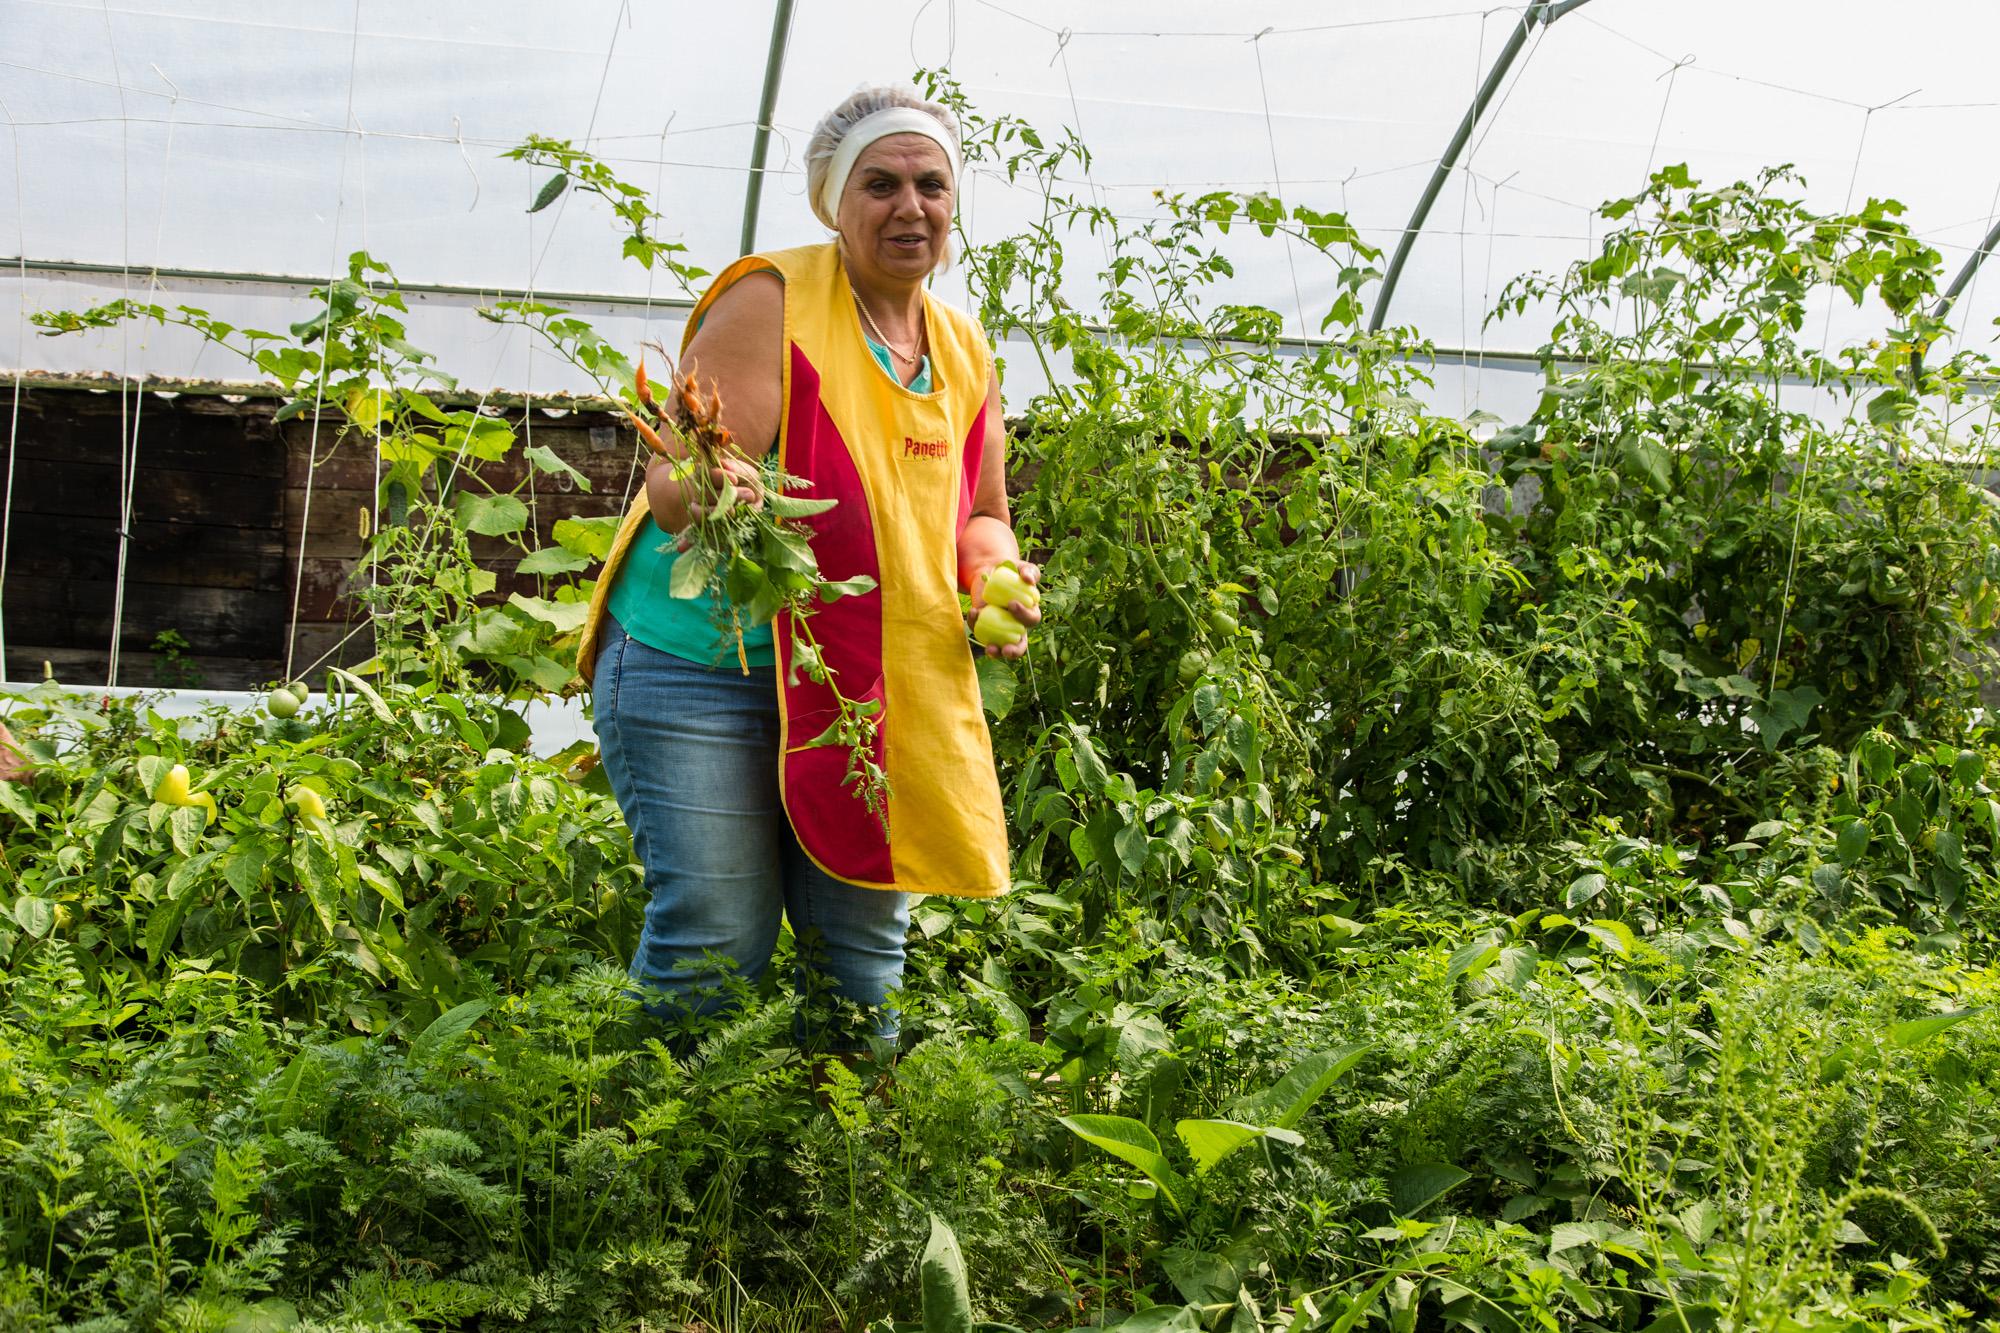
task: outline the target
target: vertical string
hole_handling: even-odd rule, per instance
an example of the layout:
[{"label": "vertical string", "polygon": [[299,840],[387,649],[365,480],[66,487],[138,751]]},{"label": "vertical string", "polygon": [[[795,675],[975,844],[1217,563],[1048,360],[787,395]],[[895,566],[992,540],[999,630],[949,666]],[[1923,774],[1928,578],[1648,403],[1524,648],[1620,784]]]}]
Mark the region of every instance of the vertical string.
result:
[{"label": "vertical string", "polygon": [[11,532],[12,499],[19,428],[20,402],[23,390],[23,370],[26,358],[28,289],[25,262],[25,197],[18,130],[10,106],[0,97],[0,114],[5,114],[14,151],[14,173],[17,207],[17,257],[21,295],[17,313],[17,355],[13,381],[4,487],[4,498],[0,498],[0,680],[6,677],[4,594]]},{"label": "vertical string", "polygon": [[1491,312],[1492,282],[1500,196],[1507,181],[1497,181],[1492,184],[1490,213],[1480,307],[1481,316],[1473,380],[1471,405],[1474,412],[1482,409],[1483,402],[1484,376],[1486,372],[1486,356],[1488,317]]},{"label": "vertical string", "polygon": [[[1467,251],[1469,213],[1475,187],[1474,160],[1483,140],[1482,136],[1469,144],[1459,170],[1462,181],[1461,204],[1457,242],[1459,276],[1458,289],[1458,308],[1460,327],[1458,345],[1462,348],[1471,344],[1467,310],[1468,274]],[[1467,105],[1475,105],[1484,74],[1484,45],[1491,12],[1481,16],[1475,61],[1471,64],[1472,90]],[[1469,414],[1471,393],[1461,376],[1461,416]]]},{"label": "vertical string", "polygon": [[[1792,533],[1780,603],[1778,627],[1771,653],[1772,667],[1770,677],[1775,689],[1777,668],[1783,663],[1785,639],[1802,535],[1803,522],[1816,453],[1814,446],[1818,431],[1809,429],[1800,472]],[[1809,392],[1806,416],[1811,419],[1817,404],[1827,358],[1827,342],[1835,303],[1829,287],[1820,343],[1815,360],[1814,378]],[[1843,216],[1850,213],[1872,117],[1877,107],[1865,109],[1842,211]]]},{"label": "vertical string", "polygon": [[[1261,106],[1274,183],[1282,206],[1284,187],[1275,137],[1274,122],[1270,108],[1267,80],[1261,58],[1261,40],[1271,29],[1267,28],[1251,39],[1258,79]],[[1288,232],[1281,228],[1280,232],[1286,257],[1299,325],[1301,338],[1310,337],[1291,238]]]},{"label": "vertical string", "polygon": [[294,679],[298,618],[305,567],[305,554],[318,460],[317,447],[321,429],[328,367],[327,347],[330,336],[332,292],[340,276],[340,224],[344,208],[348,147],[355,141],[353,111],[357,68],[361,0],[353,0],[353,18],[350,45],[350,64],[343,124],[328,279],[320,340],[320,369],[315,381],[314,408],[308,443],[306,486],[302,502],[300,532],[283,671],[286,680]]},{"label": "vertical string", "polygon": [[[621,513],[630,508],[639,477],[642,458],[648,452],[641,441],[635,439],[630,460]],[[654,269],[649,265],[647,269],[646,293],[642,316],[641,345],[641,358],[645,353],[645,345],[650,341],[655,279]],[[665,143],[674,117],[670,115],[657,140],[656,176],[653,199],[656,210],[664,189],[664,161]],[[530,233],[530,247],[532,250],[532,233]]]},{"label": "vertical string", "polygon": [[[586,147],[594,130],[617,41],[619,26],[629,20],[629,0],[624,0],[614,21],[613,32],[584,139]],[[475,414],[483,413],[505,358],[512,345],[516,326],[509,324],[505,328],[492,368],[473,410]],[[440,477],[440,493],[448,492],[464,459],[472,434],[468,430],[448,469]],[[287,646],[285,675],[289,678],[294,675],[293,668],[300,583],[295,583],[292,616],[294,629]],[[299,565],[302,583],[305,528],[309,521],[314,477],[309,471],[302,520]],[[314,447],[310,457],[316,458],[316,445],[325,380],[323,361],[321,376],[316,386],[313,433]],[[352,104],[355,73],[354,56],[351,52],[348,101],[348,125],[344,126],[349,139],[360,137],[352,121]],[[541,259],[536,257],[531,264],[527,287],[522,295],[524,300],[531,300]],[[571,194],[566,192],[550,225],[550,239]],[[338,227],[340,208],[337,202],[335,226],[335,264],[338,259]],[[345,165],[345,141],[341,167],[342,197],[344,203]],[[359,0],[356,0],[355,43],[358,49]],[[323,661],[341,646],[337,644],[314,662]],[[527,219],[531,252],[533,220],[531,216]],[[330,321],[331,280],[328,287],[328,316]],[[547,247],[545,243],[541,257],[546,257]]]},{"label": "vertical string", "polygon": [[[1088,143],[1067,55],[1067,47],[1073,35],[1070,29],[1064,28],[1056,34],[1056,53],[1051,63],[1060,62],[1072,113],[1072,122],[1079,140]],[[1101,209],[1106,205],[1102,190],[1095,181],[1094,164],[1086,159],[1084,165],[1086,185],[1090,192],[1093,203]],[[1108,231],[1092,227],[1099,235],[1107,269],[1112,265]]]},{"label": "vertical string", "polygon": [[[129,364],[131,335],[129,321],[120,325],[120,387],[119,498],[111,631],[107,662],[106,686],[116,686],[118,676],[124,595],[133,495],[136,488],[136,435],[131,433]],[[130,220],[129,153],[130,122],[108,0],[103,0],[101,7],[120,112],[121,161],[120,184],[121,254],[121,297],[130,301]]]},{"label": "vertical string", "polygon": [[1649,148],[1644,178],[1649,180],[1663,134],[1664,125],[1676,86],[1678,73],[1695,58],[1691,55],[1686,55],[1670,66],[1663,76],[1668,82],[1663,96],[1653,138]]},{"label": "vertical string", "polygon": [[[382,454],[379,428],[380,404],[378,391],[378,426],[372,447],[373,481],[367,512],[369,516],[369,531],[363,538],[371,588],[378,586],[380,575],[375,536],[381,529]],[[367,184],[369,169],[365,134],[359,137],[361,168],[359,185],[362,249],[369,250],[369,218]],[[382,358],[380,341],[376,345],[377,372],[386,385],[388,377]],[[477,175],[474,171],[475,196],[473,204],[476,208],[478,186]],[[465,156],[461,138],[460,153]]]},{"label": "vertical string", "polygon": [[[1649,185],[1663,136],[1664,126],[1676,87],[1678,72],[1695,58],[1690,54],[1673,63],[1656,80],[1664,77],[1667,81],[1640,185],[1642,191]],[[1592,440],[1592,462],[1593,468],[1601,464],[1605,439],[1610,433],[1610,410],[1607,404],[1600,413],[1599,426]],[[1617,336],[1617,329],[1624,310],[1623,303],[1613,302],[1610,323],[1601,344],[1603,357],[1610,356],[1610,345]],[[1589,530],[1594,541],[1597,533],[1597,511],[1593,508]],[[1589,226],[1592,236],[1590,249],[1594,251],[1594,227],[1595,213],[1590,216]],[[1601,371],[1605,363],[1601,358],[1596,366]]]},{"label": "vertical string", "polygon": [[[629,23],[630,0],[622,0],[614,24],[582,143],[587,150],[591,141],[614,56],[621,26]],[[576,192],[566,190],[558,201],[540,252],[531,262],[522,300],[532,301],[540,268],[545,259],[562,216]],[[474,408],[475,413],[483,412],[506,355],[511,346],[517,325],[508,323],[492,370]],[[440,481],[440,494],[449,490],[463,461],[471,436],[469,430]],[[535,215],[529,214],[526,220],[531,251]]]},{"label": "vertical string", "polygon": [[[143,410],[146,399],[144,388],[146,373],[142,370],[135,380],[129,447],[121,440],[121,458],[129,458],[129,480],[124,493],[119,527],[120,547],[114,590],[112,639],[111,684],[116,682],[117,645],[122,636],[122,619],[126,587],[127,557],[132,537]],[[148,274],[147,291],[149,298],[157,300],[161,289],[159,273],[163,248],[168,191],[172,178],[172,155],[180,97],[178,88],[154,65],[154,69],[172,90],[159,194],[156,204],[156,228],[152,263]]]}]

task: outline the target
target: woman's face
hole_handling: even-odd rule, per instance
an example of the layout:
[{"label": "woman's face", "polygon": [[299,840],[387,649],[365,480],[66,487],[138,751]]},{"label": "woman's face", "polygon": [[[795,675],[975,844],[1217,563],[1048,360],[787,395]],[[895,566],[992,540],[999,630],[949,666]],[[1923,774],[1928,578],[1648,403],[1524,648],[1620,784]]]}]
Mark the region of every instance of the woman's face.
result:
[{"label": "woman's face", "polygon": [[923,281],[938,265],[947,250],[955,201],[950,161],[943,147],[920,133],[887,135],[863,150],[847,180],[837,216],[845,250],[859,277],[900,283]]}]

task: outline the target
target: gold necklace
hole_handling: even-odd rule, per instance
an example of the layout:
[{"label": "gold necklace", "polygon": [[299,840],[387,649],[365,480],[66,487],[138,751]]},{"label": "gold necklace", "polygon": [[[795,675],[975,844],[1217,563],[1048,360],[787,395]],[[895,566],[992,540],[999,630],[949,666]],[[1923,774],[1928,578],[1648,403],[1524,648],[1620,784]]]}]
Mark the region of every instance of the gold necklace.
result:
[{"label": "gold necklace", "polygon": [[879,342],[889,351],[900,359],[913,365],[918,364],[920,359],[916,353],[916,348],[921,346],[923,335],[923,327],[919,327],[918,342],[909,353],[902,352],[887,336],[873,318],[866,305],[855,291],[854,300],[864,320]]}]

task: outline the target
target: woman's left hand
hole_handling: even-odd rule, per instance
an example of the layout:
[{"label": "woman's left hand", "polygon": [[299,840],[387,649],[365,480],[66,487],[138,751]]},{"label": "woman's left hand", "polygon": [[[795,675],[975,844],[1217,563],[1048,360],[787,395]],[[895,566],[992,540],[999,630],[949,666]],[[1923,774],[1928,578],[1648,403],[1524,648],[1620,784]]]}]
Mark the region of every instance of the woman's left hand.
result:
[{"label": "woman's left hand", "polygon": [[[1023,626],[1031,630],[1043,619],[1038,606],[1016,601],[1005,607]],[[986,656],[1011,660],[1021,658],[1027,651],[1028,641],[1025,637],[1017,643],[998,646],[984,646]],[[968,626],[974,621],[985,604],[984,597],[987,571],[982,571],[976,579],[972,606],[967,616]],[[1013,561],[1014,567],[1024,583],[1039,592],[1039,565],[1024,561]]]}]

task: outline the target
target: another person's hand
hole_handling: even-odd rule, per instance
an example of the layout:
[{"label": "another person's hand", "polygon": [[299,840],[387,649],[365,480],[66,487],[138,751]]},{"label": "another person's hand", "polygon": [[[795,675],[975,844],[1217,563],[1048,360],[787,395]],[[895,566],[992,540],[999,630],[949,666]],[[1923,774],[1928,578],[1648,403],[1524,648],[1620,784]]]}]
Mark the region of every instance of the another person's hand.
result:
[{"label": "another person's hand", "polygon": [[[1015,600],[1005,607],[1024,627],[1031,629],[1043,619],[1038,606]],[[1013,644],[983,647],[987,656],[1011,660],[1019,658],[1027,653],[1028,641],[1026,637]],[[986,604],[984,599],[987,571],[982,570],[974,580],[973,598],[967,624],[975,620],[980,609]],[[1038,565],[1024,561],[1013,561],[1014,567],[1024,583],[1038,592],[1040,574]]]},{"label": "another person's hand", "polygon": [[27,776],[30,766],[14,737],[4,723],[0,723],[0,781],[17,781]]}]

